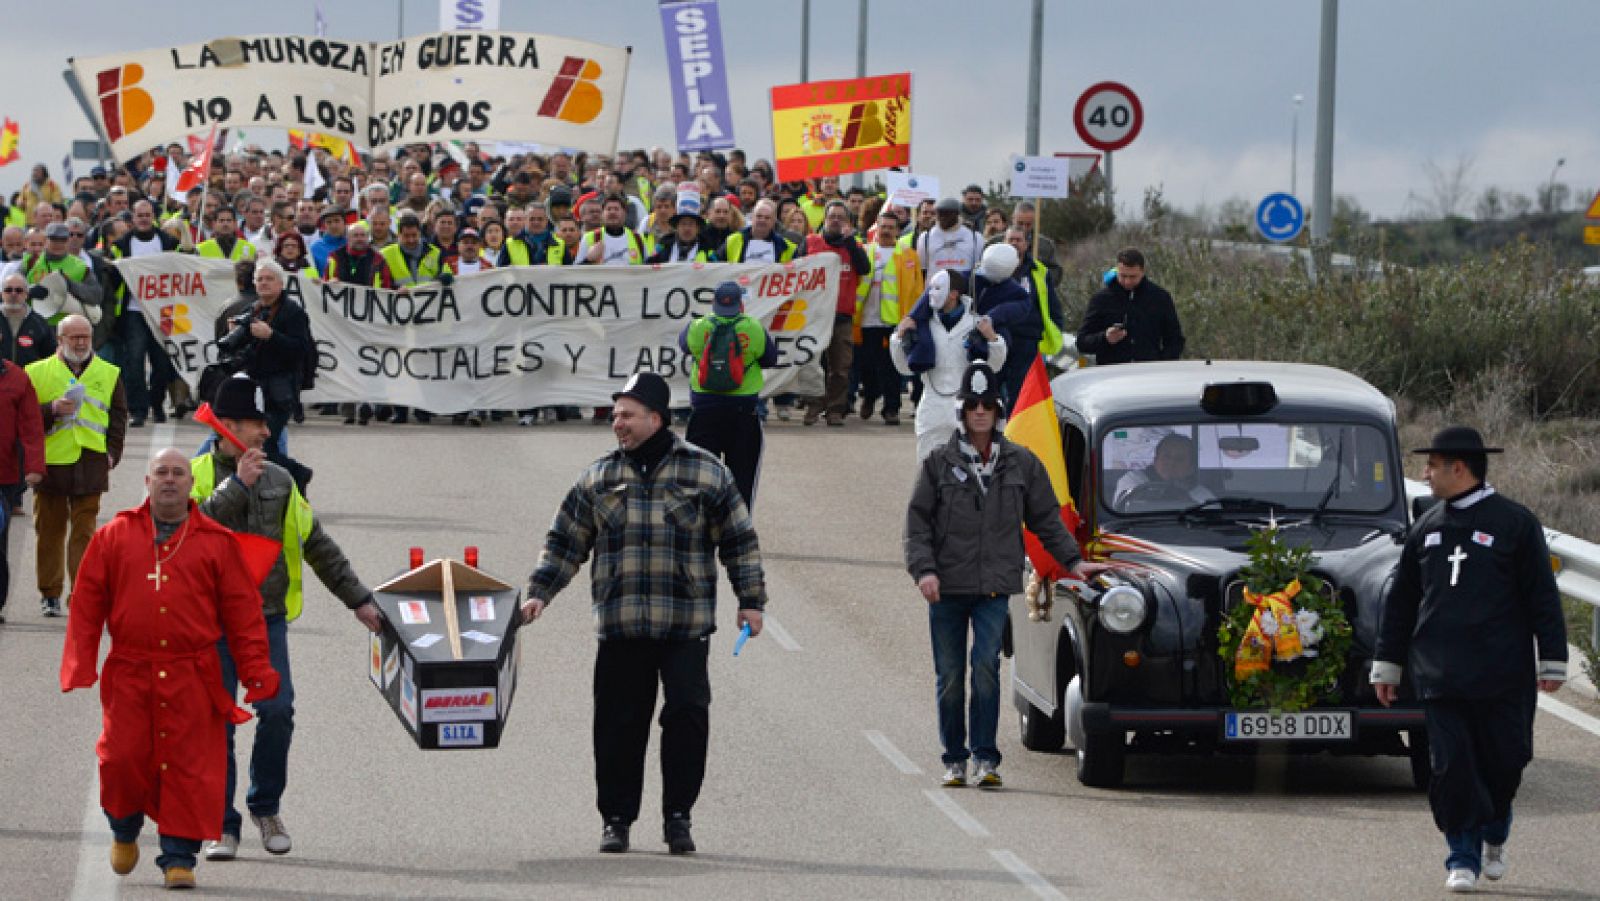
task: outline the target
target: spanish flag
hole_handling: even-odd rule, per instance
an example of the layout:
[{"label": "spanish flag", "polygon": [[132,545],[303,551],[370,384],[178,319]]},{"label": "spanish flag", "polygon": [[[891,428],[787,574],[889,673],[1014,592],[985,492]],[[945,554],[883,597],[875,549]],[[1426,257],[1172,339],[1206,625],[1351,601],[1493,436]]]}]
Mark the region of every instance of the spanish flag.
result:
[{"label": "spanish flag", "polygon": [[0,167],[19,159],[19,152],[18,148],[20,131],[18,123],[6,117],[0,130]]},{"label": "spanish flag", "polygon": [[[1061,508],[1061,517],[1069,532],[1076,533],[1081,521],[1070,491],[1061,436],[1061,431],[1043,358],[1037,355],[1024,381],[1005,430],[1006,439],[1031,450],[1044,465]],[[1065,575],[1065,568],[1049,554],[1031,530],[1024,533],[1026,551],[1036,570],[1043,578],[1052,581]]]},{"label": "spanish flag", "polygon": [[352,164],[360,166],[362,161],[354,144],[344,139],[324,134],[291,129],[288,133],[291,146],[297,149],[322,148],[336,159],[342,159],[347,156]]}]

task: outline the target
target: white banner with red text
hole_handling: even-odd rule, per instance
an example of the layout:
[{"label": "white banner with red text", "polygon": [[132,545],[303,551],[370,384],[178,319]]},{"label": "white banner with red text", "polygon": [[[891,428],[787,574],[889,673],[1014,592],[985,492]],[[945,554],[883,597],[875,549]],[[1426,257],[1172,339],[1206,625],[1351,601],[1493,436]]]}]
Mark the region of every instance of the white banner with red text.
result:
[{"label": "white banner with red text", "polygon": [[[633,372],[648,370],[668,376],[676,405],[688,406],[688,375],[696,362],[679,348],[679,334],[696,318],[709,314],[716,284],[735,279],[746,289],[746,312],[763,323],[777,346],[778,362],[764,370],[764,394],[822,394],[820,356],[830,339],[840,275],[838,257],[829,253],[784,264],[685,264],[656,267],[514,267],[460,277],[450,285],[430,284],[400,292],[291,276],[283,295],[307,310],[318,362],[316,386],[301,397],[304,402],[363,402],[401,404],[443,414],[479,409],[513,410],[560,405],[604,406]],[[158,339],[183,379],[197,389],[202,369],[219,358],[214,325],[225,307],[238,297],[232,262],[170,253],[119,260],[116,264]]]}]

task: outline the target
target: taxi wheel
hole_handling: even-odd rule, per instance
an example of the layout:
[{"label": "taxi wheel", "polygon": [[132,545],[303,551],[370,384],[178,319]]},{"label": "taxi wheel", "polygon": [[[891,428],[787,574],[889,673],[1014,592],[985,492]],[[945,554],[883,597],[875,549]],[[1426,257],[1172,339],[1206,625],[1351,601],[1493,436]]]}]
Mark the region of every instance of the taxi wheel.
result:
[{"label": "taxi wheel", "polygon": [[1418,729],[1407,732],[1408,753],[1414,789],[1425,792],[1430,786],[1432,775],[1429,740],[1424,730]]},{"label": "taxi wheel", "polygon": [[1065,743],[1066,734],[1065,725],[1060,716],[1060,707],[1056,716],[1048,716],[1025,699],[1020,704],[1019,714],[1020,738],[1024,747],[1032,751],[1045,752],[1054,752],[1060,750]]},{"label": "taxi wheel", "polygon": [[1121,730],[1109,733],[1089,734],[1077,749],[1077,776],[1080,783],[1088,787],[1107,788],[1119,787],[1123,783],[1126,744],[1126,735]]}]

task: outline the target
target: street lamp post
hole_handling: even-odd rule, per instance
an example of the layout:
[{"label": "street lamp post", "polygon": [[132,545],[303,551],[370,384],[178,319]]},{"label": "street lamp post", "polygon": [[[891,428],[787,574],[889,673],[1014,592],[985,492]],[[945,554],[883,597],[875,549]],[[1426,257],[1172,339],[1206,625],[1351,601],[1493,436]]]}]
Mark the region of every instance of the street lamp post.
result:
[{"label": "street lamp post", "polygon": [[1546,183],[1544,205],[1547,212],[1557,212],[1556,207],[1556,199],[1554,193],[1554,182],[1559,169],[1563,167],[1565,162],[1565,158],[1558,158],[1550,173]]},{"label": "street lamp post", "polygon": [[1291,165],[1291,196],[1297,196],[1297,167],[1298,145],[1298,115],[1305,96],[1297,92],[1292,98]]}]

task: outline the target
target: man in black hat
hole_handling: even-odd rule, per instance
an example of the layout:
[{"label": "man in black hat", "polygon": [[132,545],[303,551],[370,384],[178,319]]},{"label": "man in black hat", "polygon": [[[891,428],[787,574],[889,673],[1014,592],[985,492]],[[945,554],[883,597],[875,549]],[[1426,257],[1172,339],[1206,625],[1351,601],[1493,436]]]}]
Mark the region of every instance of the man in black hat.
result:
[{"label": "man in black hat", "polygon": [[736,281],[724,281],[715,288],[712,315],[694,320],[679,333],[679,348],[696,361],[690,373],[691,413],[685,439],[723,460],[732,472],[747,507],[752,509],[765,439],[757,407],[764,382],[763,370],[777,362],[777,345],[760,322],[744,313],[744,290]]},{"label": "man in black hat", "polygon": [[1438,502],[1418,518],[1409,534],[1384,609],[1370,678],[1380,702],[1387,706],[1397,701],[1404,676],[1424,709],[1433,774],[1428,794],[1435,822],[1448,844],[1446,888],[1459,892],[1473,891],[1480,874],[1494,881],[1504,877],[1513,800],[1524,768],[1531,759],[1536,690],[1555,692],[1566,678],[1567,650],[1563,613],[1542,527],[1531,511],[1499,494],[1486,481],[1488,454],[1502,451],[1485,445],[1476,429],[1454,425],[1438,432],[1430,446],[1413,451],[1428,456],[1423,475]]},{"label": "man in black hat", "polygon": [[[938,719],[945,787],[965,786],[969,760],[976,761],[975,784],[982,788],[1001,788],[996,736],[1000,706],[999,659],[1010,595],[1021,592],[1024,558],[1023,526],[1038,536],[1045,550],[1082,580],[1107,567],[1082,561],[1077,544],[1061,520],[1060,506],[1043,463],[1026,447],[1004,440],[1000,424],[1006,416],[998,375],[979,361],[965,369],[958,401],[961,426],[942,448],[923,459],[905,519],[904,552],[906,567],[928,605],[934,661]],[[969,630],[972,696],[969,720],[965,701]],[[948,402],[931,394],[924,403]]]},{"label": "man in black hat", "polygon": [[737,622],[758,636],[767,601],[758,538],[731,472],[711,454],[680,439],[670,429],[671,389],[660,375],[640,371],[614,397],[612,425],[619,447],[591,464],[568,493],[552,522],[522,610],[524,621],[535,621],[593,552],[591,583],[598,650],[595,665],[593,735],[599,812],[603,819],[601,852],[620,853],[629,849],[629,830],[640,809],[646,753],[658,682],[666,695],[660,717],[664,839],[673,855],[694,852],[689,819],[704,777],[709,728],[710,690],[707,667],[710,634],[716,630],[716,554],[720,556],[738,600]]},{"label": "man in black hat", "polygon": [[719,248],[705,246],[701,239],[705,226],[705,221],[699,213],[699,202],[697,198],[691,203],[680,200],[676,212],[667,222],[673,231],[660,241],[655,253],[646,260],[651,264],[665,264],[687,262],[707,262],[711,254]]},{"label": "man in black hat", "polygon": [[[294,696],[286,628],[302,612],[301,562],[308,563],[324,586],[347,607],[364,626],[375,633],[381,629],[381,616],[369,590],[361,581],[340,548],[323,529],[287,470],[268,460],[263,448],[270,434],[261,389],[255,380],[241,373],[223,381],[211,408],[221,424],[248,448],[242,452],[219,434],[215,450],[192,459],[193,496],[204,513],[234,531],[265,536],[281,542],[284,549],[260,589],[272,665],[282,678],[277,696],[255,704],[258,718],[251,755],[247,805],[269,854],[288,854],[292,846],[279,809],[287,783],[287,762],[294,725]],[[205,844],[207,860],[232,860],[238,853],[242,819],[234,804],[238,769],[234,757],[234,728],[229,725],[226,805],[216,813],[221,819],[221,838]],[[217,645],[224,687],[231,695],[237,687],[235,663],[225,642]]]}]

